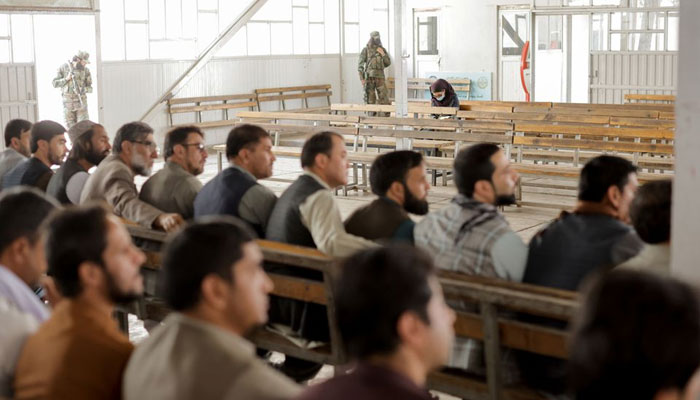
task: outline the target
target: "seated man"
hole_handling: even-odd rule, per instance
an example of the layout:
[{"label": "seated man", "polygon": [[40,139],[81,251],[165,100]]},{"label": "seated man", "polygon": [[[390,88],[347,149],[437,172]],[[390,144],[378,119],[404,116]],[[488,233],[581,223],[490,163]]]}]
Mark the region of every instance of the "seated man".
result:
[{"label": "seated man", "polygon": [[89,175],[88,170],[97,165],[108,155],[111,149],[108,136],[103,126],[87,120],[76,123],[69,129],[68,134],[72,144],[71,150],[66,160],[49,182],[47,189],[47,193],[55,197],[63,204],[78,204],[82,190]]},{"label": "seated man", "polygon": [[37,329],[40,323],[44,322],[49,316],[48,310],[32,289],[39,287],[41,277],[46,271],[46,265],[43,259],[42,242],[39,237],[39,228],[43,220],[58,206],[57,202],[36,189],[24,188],[16,188],[5,191],[0,197],[0,261],[0,322],[3,326],[0,330],[0,398],[12,398],[13,394],[11,385],[16,362],[23,344],[27,337]]},{"label": "seated man", "polygon": [[21,119],[13,119],[7,123],[4,133],[5,146],[6,148],[0,155],[0,191],[2,188],[2,181],[4,175],[22,161],[26,160],[30,155],[30,141],[32,122]]},{"label": "seated man", "polygon": [[128,232],[118,219],[101,206],[66,209],[57,214],[48,222],[45,243],[49,274],[53,277],[60,292],[65,298],[58,303],[51,316],[26,343],[18,361],[14,383],[15,399],[120,399],[122,374],[133,347],[126,336],[119,331],[112,317],[115,304],[130,301],[142,295],[143,283],[139,268],[146,260],[145,255],[133,245]]},{"label": "seated man", "polygon": [[47,120],[38,122],[32,126],[30,146],[31,145],[32,157],[18,164],[3,177],[2,188],[5,189],[15,186],[21,185],[34,186],[45,192],[52,175],[54,174],[50,167],[61,163],[66,154],[66,139],[64,134],[66,130],[61,124]]},{"label": "seated man", "polygon": [[415,224],[408,214],[425,215],[428,211],[427,194],[430,186],[426,178],[425,164],[420,153],[412,151],[395,151],[378,156],[372,164],[369,177],[372,192],[380,197],[371,203],[356,210],[345,222],[345,227],[348,233],[372,240],[400,240],[413,243],[413,232]]},{"label": "seated man", "polygon": [[427,254],[412,247],[392,245],[388,247],[359,252],[345,261],[337,287],[335,302],[339,328],[349,356],[358,360],[358,365],[351,373],[337,376],[325,382],[308,388],[298,400],[353,400],[357,399],[370,400],[398,399],[407,400],[429,400],[433,398],[425,387],[428,373],[444,365],[448,358],[454,335],[455,314],[446,304],[431,259]]},{"label": "seated man", "polygon": [[618,157],[605,155],[597,157],[587,162],[580,174],[578,201],[573,213],[563,212],[560,217],[535,236],[530,243],[529,256],[523,282],[569,290],[577,290],[578,286],[587,275],[603,268],[611,268],[625,261],[638,253],[644,245],[629,224],[629,208],[638,186],[636,167],[628,161]]},{"label": "seated man", "polygon": [[156,145],[153,138],[153,130],[147,124],[140,122],[132,122],[124,125],[118,130],[113,143],[113,154],[104,159],[86,182],[80,197],[80,204],[93,200],[106,201],[112,208],[116,215],[137,223],[148,228],[155,228],[162,229],[168,232],[176,229],[185,222],[180,214],[172,213],[167,213],[139,199],[137,189],[134,180],[135,175],[149,176],[153,165],[153,159],[157,158]]},{"label": "seated man", "polygon": [[163,269],[163,285],[165,301],[175,310],[152,335],[137,347],[127,366],[123,383],[124,399],[181,400],[190,399],[290,399],[300,391],[296,384],[268,366],[255,355],[255,346],[243,337],[253,328],[267,321],[268,294],[274,286],[262,268],[262,254],[247,227],[232,217],[218,217],[190,225],[174,237],[164,250]]},{"label": "seated man", "polygon": [[277,196],[268,188],[258,183],[257,179],[265,179],[272,175],[273,164],[276,158],[272,152],[272,142],[269,134],[263,129],[255,125],[246,124],[237,126],[229,132],[226,144],[226,155],[230,163],[230,167],[222,171],[205,185],[197,196],[194,203],[194,213],[196,217],[207,215],[230,215],[240,218],[249,224],[257,233],[259,237],[263,237],[270,214],[277,200]]},{"label": "seated man", "polygon": [[165,166],[148,179],[141,188],[140,199],[166,212],[179,214],[186,219],[191,219],[194,215],[194,199],[203,185],[196,176],[203,172],[207,156],[204,140],[204,134],[200,129],[194,126],[186,126],[171,130],[165,135],[164,152]]},{"label": "seated man", "polygon": [[684,283],[652,274],[626,270],[615,270],[596,282],[587,293],[581,314],[572,336],[571,351],[569,358],[569,383],[575,398],[580,400],[633,399],[699,399],[700,394],[700,304],[697,291]]},{"label": "seated man", "polygon": [[[526,264],[527,248],[520,237],[513,231],[497,207],[516,203],[514,192],[519,177],[517,172],[511,168],[510,163],[504,152],[497,145],[484,143],[474,145],[459,152],[454,163],[454,178],[458,193],[450,204],[435,212],[429,214],[414,228],[415,245],[432,255],[438,268],[478,276],[495,277],[517,282],[521,281]],[[449,366],[485,375],[485,364],[482,342],[469,339],[457,338]],[[504,378],[510,382],[516,378],[509,375]]]},{"label": "seated man", "polygon": [[636,232],[646,244],[640,253],[620,265],[619,267],[641,269],[666,275],[670,275],[670,264],[671,252],[670,245],[671,223],[672,189],[672,180],[661,180],[647,183],[640,187],[630,207],[630,216]]}]

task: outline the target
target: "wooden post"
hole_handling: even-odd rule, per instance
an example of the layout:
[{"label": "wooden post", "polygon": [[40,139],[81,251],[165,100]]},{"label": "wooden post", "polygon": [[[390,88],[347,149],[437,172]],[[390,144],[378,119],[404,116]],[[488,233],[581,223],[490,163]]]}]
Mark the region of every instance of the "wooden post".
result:
[{"label": "wooden post", "polygon": [[498,323],[498,315],[495,305],[484,302],[480,303],[484,334],[484,344],[486,361],[487,383],[491,400],[502,400],[502,386],[500,354],[500,345]]}]

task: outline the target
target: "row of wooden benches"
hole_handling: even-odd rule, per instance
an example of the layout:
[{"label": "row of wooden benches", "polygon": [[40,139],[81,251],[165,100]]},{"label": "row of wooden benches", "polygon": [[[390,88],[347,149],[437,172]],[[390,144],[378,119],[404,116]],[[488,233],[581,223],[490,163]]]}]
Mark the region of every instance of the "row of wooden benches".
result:
[{"label": "row of wooden benches", "polygon": [[[510,348],[563,359],[567,357],[567,331],[549,326],[518,321],[513,316],[516,312],[567,321],[575,314],[578,304],[575,293],[566,291],[481,277],[472,277],[450,272],[441,272],[440,279],[447,301],[459,301],[479,305],[480,313],[458,309],[455,330],[458,337],[482,340],[485,346],[486,379],[452,372],[440,371],[431,374],[428,381],[429,388],[464,398],[475,399],[538,399],[542,397],[531,389],[521,386],[505,386],[501,379],[501,348]],[[317,250],[262,240],[258,240],[266,263],[284,264],[294,269],[320,271],[324,281],[316,281],[271,273],[270,276],[275,285],[272,295],[324,305],[333,304],[333,280],[337,275],[337,262]],[[125,312],[135,313],[142,319],[162,320],[169,311],[159,299],[155,290],[160,270],[160,247],[167,237],[164,233],[129,224],[129,230],[136,243],[146,251],[149,259],[142,269],[145,279],[146,298],[135,305],[121,311],[122,328],[129,328]],[[282,335],[261,328],[250,335],[250,339],[259,347],[306,360],[339,366],[347,363],[333,307],[327,307],[331,343],[312,349],[298,347]]]}]

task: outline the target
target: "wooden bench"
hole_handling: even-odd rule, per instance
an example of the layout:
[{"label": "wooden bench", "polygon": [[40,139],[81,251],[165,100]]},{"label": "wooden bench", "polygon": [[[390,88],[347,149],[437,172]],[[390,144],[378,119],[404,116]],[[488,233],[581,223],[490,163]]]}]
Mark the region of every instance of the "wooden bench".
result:
[{"label": "wooden bench", "polygon": [[676,100],[676,96],[674,95],[643,94],[625,94],[624,99],[626,103],[655,103],[670,104],[674,104]]},{"label": "wooden bench", "polygon": [[247,109],[251,111],[255,110],[258,106],[255,94],[235,94],[231,95],[211,96],[181,98],[174,98],[167,101],[170,126],[174,126],[173,117],[175,114],[188,113],[194,113],[194,120],[193,124],[202,127],[210,127],[204,124],[202,113],[205,112],[221,111],[220,119],[216,121],[224,123],[230,119],[229,110],[238,109]]},{"label": "wooden bench", "polygon": [[[422,78],[407,78],[407,89],[409,96],[409,100],[426,100],[425,93],[430,91],[430,87],[436,79]],[[467,101],[469,98],[471,81],[468,79],[452,79],[448,81],[452,86],[455,92],[458,96],[466,97]],[[386,85],[389,92],[389,96],[392,101],[395,97],[395,79],[391,77],[386,79]]]},{"label": "wooden bench", "polygon": [[[518,321],[512,316],[516,313],[547,317],[566,322],[576,313],[578,306],[576,293],[525,284],[513,283],[491,278],[473,277],[443,270],[438,276],[447,300],[479,305],[480,313],[458,309],[455,330],[457,337],[476,339],[485,342],[486,379],[445,370],[432,373],[427,382],[429,388],[464,398],[491,399],[542,399],[534,390],[521,386],[504,386],[501,379],[501,348],[510,348],[563,359],[567,357],[567,333],[564,329]],[[290,267],[323,272],[323,281],[315,281],[270,273],[275,286],[272,294],[280,297],[327,305],[333,304],[333,282],[336,278],[337,268],[335,261],[316,250],[274,242],[258,240],[265,262],[283,264]],[[327,307],[330,337],[330,342],[318,348],[308,349],[298,347],[279,334],[263,329],[256,330],[249,338],[256,346],[306,360],[328,364],[338,367],[347,363],[341,336],[337,326],[334,307]],[[136,226],[128,226],[131,237],[148,253],[148,262],[142,268],[145,278],[146,297],[136,311],[141,318],[162,320],[170,310],[153,294],[160,270],[160,246],[166,239],[166,234]]]},{"label": "wooden bench", "polygon": [[[295,110],[302,112],[314,112],[327,111],[331,104],[331,98],[332,92],[330,83],[321,85],[315,85],[271,88],[259,89],[255,89],[256,98],[258,110],[262,110],[261,104],[268,102],[279,102],[279,110],[283,111],[287,110],[287,101],[292,100],[300,100],[302,106]],[[326,97],[327,106],[310,108],[308,98],[319,98]]]}]

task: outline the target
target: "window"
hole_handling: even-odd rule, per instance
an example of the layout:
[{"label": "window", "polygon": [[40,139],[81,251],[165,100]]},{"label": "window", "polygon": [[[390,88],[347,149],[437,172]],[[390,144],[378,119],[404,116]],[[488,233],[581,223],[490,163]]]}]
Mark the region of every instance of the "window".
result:
[{"label": "window", "polygon": [[418,38],[418,55],[438,55],[437,42],[437,16],[428,16],[426,17],[419,17],[417,22],[418,28],[417,34]]},{"label": "window", "polygon": [[678,11],[642,11],[632,12],[621,12],[599,13],[593,14],[592,21],[591,50],[596,51],[635,51],[645,52],[654,51],[678,51]]},{"label": "window", "polygon": [[344,53],[359,53],[365,46],[369,38],[370,32],[375,31],[379,32],[384,47],[390,52],[389,19],[388,4],[388,0],[344,0],[344,32],[345,36]]},{"label": "window", "polygon": [[31,15],[15,14],[0,14],[0,63],[30,63],[34,61],[33,50],[33,20]]},{"label": "window", "polygon": [[525,43],[528,39],[528,12],[523,12],[512,11],[508,12],[503,12],[501,20],[501,29],[502,51],[502,56],[520,56],[522,52]]}]

